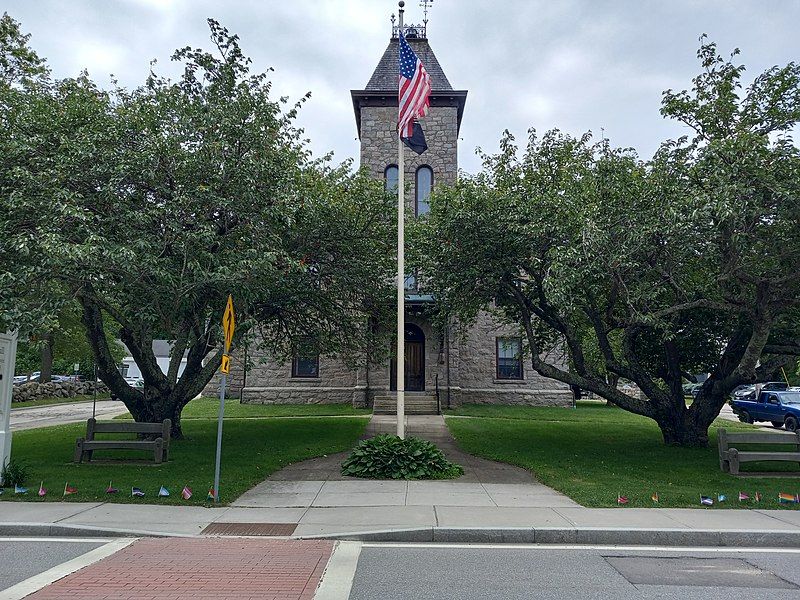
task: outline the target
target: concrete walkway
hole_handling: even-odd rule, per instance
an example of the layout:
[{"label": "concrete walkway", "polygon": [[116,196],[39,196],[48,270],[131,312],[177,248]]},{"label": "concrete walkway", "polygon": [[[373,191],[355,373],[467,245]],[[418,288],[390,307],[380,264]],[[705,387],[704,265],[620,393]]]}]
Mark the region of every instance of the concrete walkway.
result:
[{"label": "concrete walkway", "polygon": [[[92,417],[92,408],[93,402],[83,402],[65,403],[25,408],[12,408],[10,418],[11,430],[16,431],[79,422],[83,422]],[[111,419],[116,416],[127,413],[127,409],[122,402],[107,400],[98,400],[96,406],[96,415],[98,419]]]}]

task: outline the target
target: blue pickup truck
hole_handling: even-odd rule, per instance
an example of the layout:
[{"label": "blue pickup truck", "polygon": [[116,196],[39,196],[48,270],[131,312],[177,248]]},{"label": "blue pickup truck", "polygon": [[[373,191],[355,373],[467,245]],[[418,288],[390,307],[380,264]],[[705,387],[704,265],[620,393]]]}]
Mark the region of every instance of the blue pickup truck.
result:
[{"label": "blue pickup truck", "polygon": [[770,390],[761,391],[757,399],[734,399],[730,402],[734,413],[738,416],[740,420],[747,423],[760,422],[769,422],[776,428],[784,427],[789,431],[794,432],[798,430],[798,423],[800,423],[800,391],[789,390],[781,391]]}]

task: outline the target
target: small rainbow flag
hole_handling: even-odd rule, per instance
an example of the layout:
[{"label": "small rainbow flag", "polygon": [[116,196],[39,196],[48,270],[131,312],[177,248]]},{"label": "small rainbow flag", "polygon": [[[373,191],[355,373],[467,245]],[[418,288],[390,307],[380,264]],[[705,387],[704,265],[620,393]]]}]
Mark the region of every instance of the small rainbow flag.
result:
[{"label": "small rainbow flag", "polygon": [[184,486],[183,491],[182,489],[181,495],[184,500],[189,500],[192,496],[192,491],[190,487],[186,486]]},{"label": "small rainbow flag", "polygon": [[738,497],[740,502],[743,501],[749,500],[749,498],[750,498],[748,494],[741,492],[739,492]]},{"label": "small rainbow flag", "polygon": [[754,499],[755,502],[760,502],[762,498],[762,496],[760,492],[755,492]]},{"label": "small rainbow flag", "polygon": [[168,497],[170,494],[167,488],[162,485],[159,490],[158,495],[160,497]]},{"label": "small rainbow flag", "polygon": [[727,500],[727,496],[724,494],[718,494],[717,497],[717,501],[720,503],[724,502]]},{"label": "small rainbow flag", "polygon": [[78,493],[78,491],[77,487],[70,486],[66,481],[64,490],[63,495],[64,496],[70,495]]},{"label": "small rainbow flag", "polygon": [[700,496],[700,501],[701,505],[709,505],[707,506],[713,505],[714,501],[711,497],[704,496]]},{"label": "small rainbow flag", "polygon": [[106,489],[105,493],[108,494],[115,494],[119,492],[120,491],[116,488],[112,486],[112,482],[110,481],[108,486]]},{"label": "small rainbow flag", "polygon": [[779,495],[778,499],[780,503],[796,503],[800,502],[800,498],[796,495],[789,494],[781,492]]},{"label": "small rainbow flag", "polygon": [[214,501],[215,499],[215,491],[212,486],[212,488],[209,489],[207,497],[207,501]]},{"label": "small rainbow flag", "polygon": [[47,492],[48,491],[44,488],[43,487],[43,482],[44,481],[40,482],[40,487],[38,491],[38,495],[41,497],[45,496]]},{"label": "small rainbow flag", "polygon": [[651,499],[654,503],[659,503],[659,497],[657,492],[652,494]]},{"label": "small rainbow flag", "polygon": [[141,497],[145,496],[145,495],[144,491],[137,487],[132,487],[131,492],[131,496],[136,497]]},{"label": "small rainbow flag", "polygon": [[623,505],[628,504],[629,501],[627,497],[618,494],[617,501],[618,504]]},{"label": "small rainbow flag", "polygon": [[14,493],[17,494],[25,494],[28,492],[28,488],[26,488],[17,484],[15,484]]}]

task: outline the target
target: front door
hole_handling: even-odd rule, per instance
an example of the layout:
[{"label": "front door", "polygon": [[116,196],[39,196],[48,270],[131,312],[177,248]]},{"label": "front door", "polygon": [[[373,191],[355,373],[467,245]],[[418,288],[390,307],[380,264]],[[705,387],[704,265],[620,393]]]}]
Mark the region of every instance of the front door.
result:
[{"label": "front door", "polygon": [[[423,332],[418,326],[411,324],[406,324],[405,333],[405,375],[404,379],[406,391],[425,391],[425,340]],[[396,359],[392,358],[390,368],[390,390],[396,390]]]}]

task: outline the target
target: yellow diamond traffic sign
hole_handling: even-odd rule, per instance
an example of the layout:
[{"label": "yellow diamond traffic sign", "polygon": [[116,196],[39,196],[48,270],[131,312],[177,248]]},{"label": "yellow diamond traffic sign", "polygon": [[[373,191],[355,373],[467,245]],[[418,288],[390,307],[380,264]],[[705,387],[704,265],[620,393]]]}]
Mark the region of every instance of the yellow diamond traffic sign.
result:
[{"label": "yellow diamond traffic sign", "polygon": [[234,333],[235,327],[235,316],[232,298],[233,296],[229,295],[226,308],[223,316],[222,323],[225,335],[225,354],[229,351]]}]

